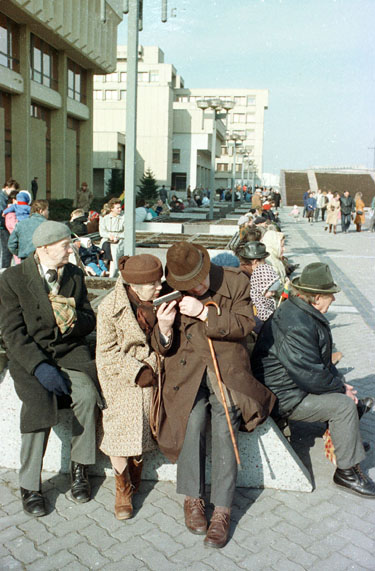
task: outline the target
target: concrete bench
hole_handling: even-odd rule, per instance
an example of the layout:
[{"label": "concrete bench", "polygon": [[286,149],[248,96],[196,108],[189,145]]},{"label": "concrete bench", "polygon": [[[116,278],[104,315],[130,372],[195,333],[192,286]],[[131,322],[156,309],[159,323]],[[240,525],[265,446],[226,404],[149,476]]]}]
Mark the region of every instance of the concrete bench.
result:
[{"label": "concrete bench", "polygon": [[[311,492],[313,488],[309,472],[272,420],[269,419],[252,433],[239,433],[239,447],[241,462],[237,483],[238,487],[267,488],[305,492]],[[15,392],[12,378],[6,368],[0,375],[0,386],[2,405],[0,413],[0,432],[2,436],[2,453],[0,464],[3,468],[18,469],[21,437],[19,431],[19,416],[21,404]],[[44,461],[44,470],[51,472],[59,472],[68,473],[70,464],[70,441],[72,414],[70,410],[60,410],[60,423],[52,429]],[[176,481],[176,465],[169,462],[158,450],[145,454],[145,465],[142,478],[147,480]],[[92,475],[112,475],[109,459],[98,450],[96,465],[90,468]],[[207,481],[209,482],[211,461],[209,455],[207,460]]]}]

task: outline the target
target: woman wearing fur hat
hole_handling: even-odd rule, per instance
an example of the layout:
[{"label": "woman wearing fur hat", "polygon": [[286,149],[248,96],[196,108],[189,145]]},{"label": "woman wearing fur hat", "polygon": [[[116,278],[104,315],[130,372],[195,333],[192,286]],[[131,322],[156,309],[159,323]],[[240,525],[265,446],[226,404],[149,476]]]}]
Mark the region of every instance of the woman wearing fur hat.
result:
[{"label": "woman wearing fur hat", "polygon": [[108,407],[103,413],[103,421],[100,439],[100,449],[109,456],[114,471],[116,484],[115,517],[120,520],[131,518],[133,513],[132,497],[139,487],[142,468],[142,454],[155,447],[148,422],[153,391],[157,373],[157,356],[148,343],[156,320],[152,302],[158,296],[161,289],[162,265],[157,257],[147,254],[142,254],[130,257],[124,256],[119,259],[120,275],[113,290],[99,306],[97,324],[97,339],[96,360],[100,384]]}]

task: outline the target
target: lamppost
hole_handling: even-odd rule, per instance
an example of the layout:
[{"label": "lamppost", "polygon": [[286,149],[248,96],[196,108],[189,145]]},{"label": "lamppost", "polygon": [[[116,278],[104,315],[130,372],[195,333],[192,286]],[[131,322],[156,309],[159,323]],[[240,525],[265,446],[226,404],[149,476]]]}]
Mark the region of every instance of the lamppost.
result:
[{"label": "lamppost", "polygon": [[[124,208],[124,255],[134,255],[136,238],[135,229],[135,207],[136,187],[135,183],[136,173],[136,135],[137,101],[138,59],[138,33],[142,28],[142,23],[143,19],[142,12],[143,0],[123,0],[123,13],[129,13],[128,22],[127,67],[127,86],[126,109],[126,141],[125,164],[125,185]],[[162,9],[161,19],[164,23],[167,18],[167,0],[162,0]]]},{"label": "lamppost", "polygon": [[235,195],[236,177],[236,149],[242,145],[244,140],[246,139],[246,135],[243,133],[235,131],[231,132],[227,132],[226,137],[228,143],[232,141],[233,149],[233,157],[232,180],[233,178],[232,187],[232,207],[234,208]]},{"label": "lamppost", "polygon": [[242,157],[241,176],[241,202],[243,198],[244,174],[245,161],[249,158],[246,148],[240,148],[238,152],[240,153]]},{"label": "lamppost", "polygon": [[[197,100],[197,105],[202,111],[202,131],[204,128],[204,114],[205,110],[209,109],[213,111],[213,125],[212,129],[211,152],[210,177],[210,199],[208,220],[213,220],[214,216],[214,200],[216,192],[214,188],[215,184],[215,171],[216,149],[216,120],[226,117],[228,121],[228,111],[234,107],[234,101],[225,101],[218,98],[213,98],[211,99],[201,99]],[[225,109],[225,114],[219,114],[220,109]]]}]

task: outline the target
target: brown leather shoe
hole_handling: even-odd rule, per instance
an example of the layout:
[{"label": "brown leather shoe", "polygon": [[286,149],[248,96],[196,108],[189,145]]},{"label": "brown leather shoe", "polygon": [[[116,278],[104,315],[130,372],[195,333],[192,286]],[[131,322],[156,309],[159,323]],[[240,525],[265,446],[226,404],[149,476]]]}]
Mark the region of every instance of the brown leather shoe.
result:
[{"label": "brown leather shoe", "polygon": [[116,495],[115,498],[115,509],[114,507],[115,517],[119,520],[130,519],[133,515],[132,497],[133,495],[133,486],[130,480],[129,472],[127,466],[122,474],[115,474]]},{"label": "brown leather shoe", "polygon": [[194,534],[202,535],[206,534],[207,528],[207,521],[205,515],[205,507],[204,500],[199,498],[185,498],[184,504],[184,508],[185,522],[187,528]]},{"label": "brown leather shoe", "polygon": [[133,492],[136,493],[140,487],[142,470],[143,466],[143,459],[140,455],[140,457],[128,457],[128,465],[131,482],[133,485]]},{"label": "brown leather shoe", "polygon": [[207,533],[204,543],[207,546],[216,548],[220,548],[224,547],[227,543],[230,525],[230,514],[219,511],[215,509]]}]

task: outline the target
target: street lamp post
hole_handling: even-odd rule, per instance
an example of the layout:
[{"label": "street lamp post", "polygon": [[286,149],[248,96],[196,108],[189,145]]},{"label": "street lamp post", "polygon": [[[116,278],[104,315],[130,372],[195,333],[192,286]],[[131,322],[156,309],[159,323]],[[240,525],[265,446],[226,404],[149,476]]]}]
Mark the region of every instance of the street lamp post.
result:
[{"label": "street lamp post", "polygon": [[227,132],[227,138],[228,142],[233,141],[233,156],[232,179],[233,179],[232,186],[232,207],[234,208],[235,197],[236,177],[236,152],[237,146],[241,146],[243,142],[246,138],[245,134],[238,132],[235,131],[231,132]]},{"label": "street lamp post", "polygon": [[211,152],[210,175],[210,199],[208,220],[213,220],[214,216],[214,201],[216,192],[214,188],[215,184],[215,172],[216,150],[216,120],[219,118],[223,118],[222,114],[219,114],[220,109],[224,109],[226,112],[226,118],[227,118],[229,109],[233,108],[235,102],[229,101],[224,101],[218,98],[207,99],[201,99],[197,101],[197,105],[202,111],[202,131],[204,128],[204,111],[210,108],[213,112],[213,125],[212,129]]}]

